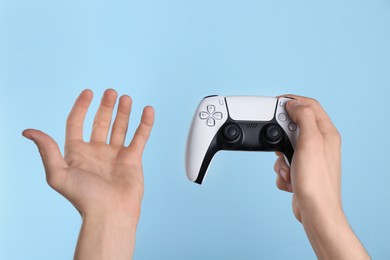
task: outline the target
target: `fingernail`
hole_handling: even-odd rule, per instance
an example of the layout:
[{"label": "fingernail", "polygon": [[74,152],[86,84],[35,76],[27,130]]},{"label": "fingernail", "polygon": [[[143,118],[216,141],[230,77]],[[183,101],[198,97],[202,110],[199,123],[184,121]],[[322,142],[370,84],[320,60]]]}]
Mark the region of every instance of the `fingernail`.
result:
[{"label": "fingernail", "polygon": [[280,169],[279,173],[283,179],[287,182],[288,182],[287,170],[286,172],[286,170],[282,168],[283,169]]},{"label": "fingernail", "polygon": [[292,107],[297,107],[303,104],[299,101],[294,99],[293,99],[289,101],[288,102],[287,104]]}]

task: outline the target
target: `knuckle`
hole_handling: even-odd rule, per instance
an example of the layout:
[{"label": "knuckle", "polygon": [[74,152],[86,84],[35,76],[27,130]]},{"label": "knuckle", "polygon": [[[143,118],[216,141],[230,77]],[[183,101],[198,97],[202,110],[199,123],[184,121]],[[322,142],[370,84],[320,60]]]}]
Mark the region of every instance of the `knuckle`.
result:
[{"label": "knuckle", "polygon": [[342,139],[341,135],[337,130],[337,134],[336,139],[338,145],[341,146],[342,144]]},{"label": "knuckle", "polygon": [[140,128],[141,127],[147,130],[148,131],[150,131],[153,125],[154,124],[149,123],[151,122],[142,121],[140,124]]},{"label": "knuckle", "polygon": [[137,133],[140,137],[141,135],[144,139],[148,139],[150,131],[150,127],[144,124],[141,124],[137,132],[139,133]]},{"label": "knuckle", "polygon": [[56,174],[47,174],[46,179],[47,182],[50,187],[56,190],[58,190],[60,186],[60,184],[59,179],[54,176]]},{"label": "knuckle", "polygon": [[280,161],[278,160],[277,160],[274,165],[274,170],[277,174],[279,171],[280,167],[278,162]]},{"label": "knuckle", "polygon": [[66,121],[66,126],[69,128],[82,128],[82,125],[81,127],[79,122],[78,122],[73,118],[72,117],[68,117]]},{"label": "knuckle", "polygon": [[304,106],[299,109],[299,113],[304,117],[306,118],[310,117],[308,118],[314,117],[314,112],[311,108],[307,106]]},{"label": "knuckle", "polygon": [[280,157],[278,157],[274,165],[274,169],[276,173],[279,173],[280,169],[284,167],[285,165],[284,157],[282,156]]},{"label": "knuckle", "polygon": [[276,180],[276,185],[278,189],[283,190],[284,190],[284,186],[279,176],[278,176]]},{"label": "knuckle", "polygon": [[337,129],[335,129],[335,130],[327,134],[327,135],[331,141],[340,146],[342,141],[342,139],[341,135]]},{"label": "knuckle", "polygon": [[74,119],[73,117],[69,115],[66,120],[67,125],[74,125],[75,124]]},{"label": "knuckle", "polygon": [[338,130],[335,129],[333,133],[332,132],[332,137],[336,140],[340,142],[341,142],[341,135]]},{"label": "knuckle", "polygon": [[127,131],[127,126],[118,124],[114,124],[112,130],[113,132],[122,133],[126,133]]},{"label": "knuckle", "polygon": [[143,132],[139,132],[137,136],[138,137],[138,141],[139,139],[142,143],[146,143],[148,138],[147,134]]},{"label": "knuckle", "polygon": [[117,115],[125,119],[129,117],[131,112],[131,108],[130,106],[128,107],[124,107],[118,108],[118,113]]},{"label": "knuckle", "polygon": [[102,119],[98,119],[100,120],[95,120],[93,124],[93,128],[101,128],[106,127],[110,125],[110,120]]},{"label": "knuckle", "polygon": [[46,149],[49,151],[54,151],[59,149],[59,148],[56,142],[55,141],[51,141],[51,140],[47,142],[46,145]]},{"label": "knuckle", "polygon": [[311,104],[316,105],[320,105],[320,102],[316,99],[312,98],[308,98],[310,103]]},{"label": "knuckle", "polygon": [[323,145],[323,138],[321,134],[322,133],[313,132],[315,133],[311,133],[309,137],[305,138],[304,142],[301,142],[302,148],[305,149],[311,150],[316,149],[323,149],[321,148]]},{"label": "knuckle", "polygon": [[342,138],[340,133],[336,128],[335,133],[336,137],[341,141]]}]

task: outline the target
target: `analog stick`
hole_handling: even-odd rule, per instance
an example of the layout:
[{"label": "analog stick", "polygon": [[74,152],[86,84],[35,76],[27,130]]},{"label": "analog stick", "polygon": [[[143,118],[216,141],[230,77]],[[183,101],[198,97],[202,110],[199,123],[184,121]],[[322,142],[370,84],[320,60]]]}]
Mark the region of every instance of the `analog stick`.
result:
[{"label": "analog stick", "polygon": [[241,130],[240,127],[234,124],[229,124],[225,126],[223,130],[223,136],[227,141],[232,142],[236,141],[240,138],[241,134]]},{"label": "analog stick", "polygon": [[272,125],[274,124],[267,126],[266,130],[265,131],[265,138],[269,143],[274,144],[278,143],[282,138],[283,134],[282,129],[277,125]]}]

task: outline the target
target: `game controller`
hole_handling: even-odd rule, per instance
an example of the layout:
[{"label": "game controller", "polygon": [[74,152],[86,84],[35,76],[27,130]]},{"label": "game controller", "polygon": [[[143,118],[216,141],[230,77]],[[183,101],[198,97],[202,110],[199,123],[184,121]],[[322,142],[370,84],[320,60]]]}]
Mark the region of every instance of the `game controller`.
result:
[{"label": "game controller", "polygon": [[253,96],[220,96],[215,95],[205,97],[200,103],[194,115],[187,140],[186,153],[186,173],[188,178],[195,183],[201,184],[206,176],[209,165],[215,153],[221,150],[256,151],[278,151],[283,153],[286,163],[290,166],[299,133],[299,129],[295,123],[291,120],[285,108],[286,103],[291,98],[284,98]]}]

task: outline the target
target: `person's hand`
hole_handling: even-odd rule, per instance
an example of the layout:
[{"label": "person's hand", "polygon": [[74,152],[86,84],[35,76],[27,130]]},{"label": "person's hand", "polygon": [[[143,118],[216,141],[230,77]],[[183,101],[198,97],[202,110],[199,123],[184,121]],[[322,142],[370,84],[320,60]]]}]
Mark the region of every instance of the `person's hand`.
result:
[{"label": "person's hand", "polygon": [[[47,183],[71,202],[82,215],[85,228],[88,237],[89,226],[103,225],[119,225],[128,227],[135,235],[135,227],[139,219],[142,199],[144,190],[142,163],[142,155],[151,131],[154,120],[154,110],[150,107],[145,108],[142,115],[141,121],[129,146],[124,144],[127,131],[132,102],[131,98],[125,95],[120,98],[116,117],[112,127],[111,136],[108,145],[107,140],[111,124],[112,113],[117,99],[117,94],[115,90],[107,89],[104,94],[94,120],[90,142],[83,141],[83,123],[93,95],[92,91],[84,90],[77,99],[67,119],[66,130],[65,153],[63,157],[57,144],[51,137],[41,131],[30,129],[24,131],[23,135],[37,144],[45,168]],[[90,244],[83,246],[83,229],[80,238],[78,248],[89,247]],[[79,258],[88,258],[86,254],[79,253]],[[131,249],[131,243],[127,246]]]},{"label": "person's hand", "polygon": [[277,174],[276,184],[279,189],[293,193],[293,211],[296,217],[303,225],[310,241],[318,257],[322,259],[367,259],[368,255],[350,228],[343,212],[341,198],[341,139],[340,135],[327,114],[317,100],[294,95],[283,95],[294,99],[286,103],[286,108],[292,120],[299,126],[300,132],[290,168],[285,162],[283,155],[277,151],[278,158],[275,163],[274,169]]},{"label": "person's hand", "polygon": [[297,123],[300,129],[299,136],[290,169],[286,163],[282,154],[277,152],[278,158],[274,166],[274,170],[278,174],[276,184],[279,189],[290,192],[294,192],[293,197],[293,210],[296,217],[300,222],[304,221],[305,214],[305,208],[309,208],[317,206],[335,210],[341,210],[341,161],[341,138],[337,130],[328,116],[317,101],[313,99],[292,95],[285,95],[296,99],[287,102],[286,108],[292,120]]}]

